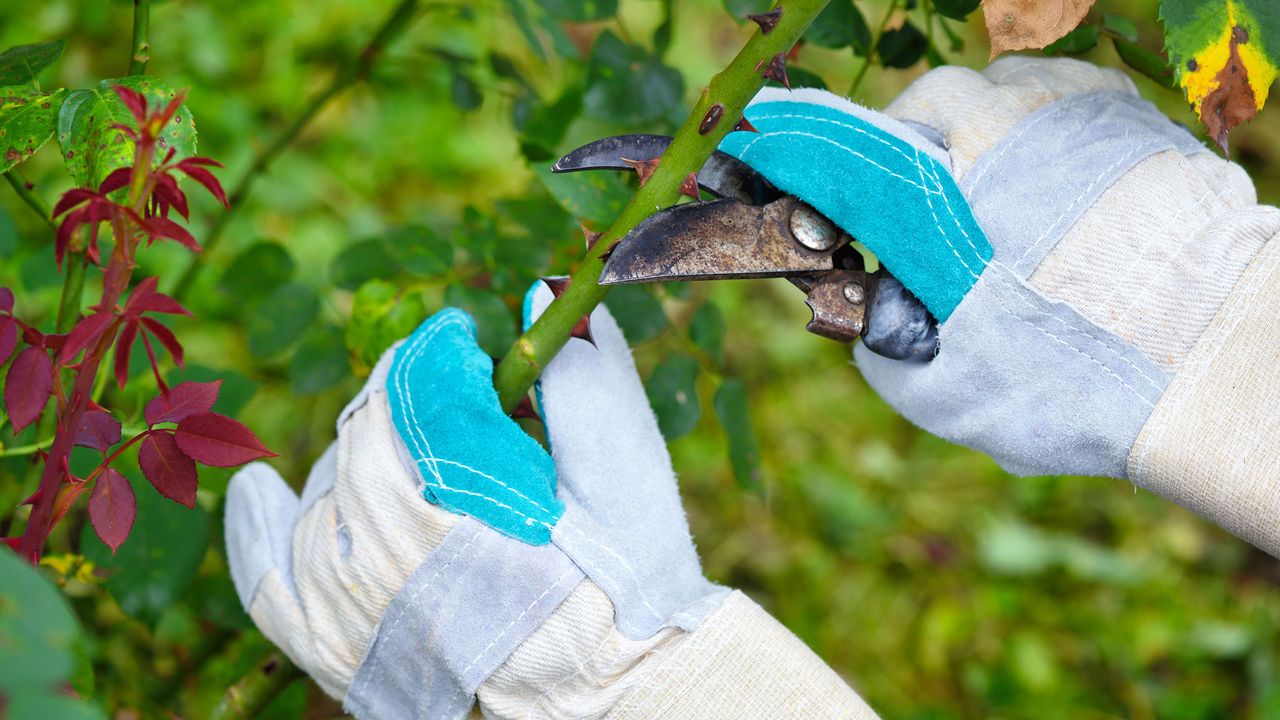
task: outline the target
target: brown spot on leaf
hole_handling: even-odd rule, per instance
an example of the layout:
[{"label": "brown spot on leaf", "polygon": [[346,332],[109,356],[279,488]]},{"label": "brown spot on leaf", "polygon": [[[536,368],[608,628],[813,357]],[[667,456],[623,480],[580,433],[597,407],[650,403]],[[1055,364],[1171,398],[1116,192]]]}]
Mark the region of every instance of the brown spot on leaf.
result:
[{"label": "brown spot on leaf", "polygon": [[1078,26],[1095,0],[982,0],[984,18],[990,40],[992,59],[1004,52],[1026,49],[1041,49],[1059,39]]},{"label": "brown spot on leaf", "polygon": [[1228,133],[1235,127],[1252,119],[1257,114],[1257,100],[1248,78],[1248,72],[1240,56],[1238,45],[1249,37],[1239,27],[1232,32],[1227,63],[1214,79],[1218,86],[1206,96],[1200,107],[1200,117],[1210,137],[1217,143],[1225,156],[1228,152]]},{"label": "brown spot on leaf", "polygon": [[15,163],[19,161],[21,156],[17,149],[13,147],[6,149],[5,158],[6,163]]}]

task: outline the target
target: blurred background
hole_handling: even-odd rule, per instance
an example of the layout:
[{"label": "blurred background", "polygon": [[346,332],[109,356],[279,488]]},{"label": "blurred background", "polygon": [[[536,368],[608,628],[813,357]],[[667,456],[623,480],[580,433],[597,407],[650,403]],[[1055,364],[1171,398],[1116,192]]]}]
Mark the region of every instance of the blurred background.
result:
[{"label": "blurred background", "polygon": [[[621,290],[608,301],[628,333],[671,445],[693,531],[710,578],[745,590],[834,666],[886,718],[1280,718],[1280,572],[1275,561],[1172,505],[1118,480],[1069,477],[1012,478],[984,457],[919,432],[876,398],[851,366],[847,348],[806,333],[803,297],[785,282],[747,282]],[[396,2],[157,0],[151,9],[151,74],[188,91],[202,154],[222,161],[228,190],[252,177],[225,226],[210,232],[222,211],[194,193],[191,228],[209,248],[193,271],[186,251],[160,244],[143,253],[143,268],[196,313],[172,324],[187,348],[187,366],[169,379],[224,379],[220,410],[238,416],[281,456],[274,463],[299,490],[309,465],[334,437],[334,418],[384,347],[445,304],[464,305],[480,319],[484,347],[499,356],[515,337],[519,298],[536,276],[570,272],[584,251],[578,221],[603,230],[634,189],[631,177],[551,177],[548,162],[565,149],[610,133],[672,131],[709,78],[732,58],[755,27],[734,19],[759,6],[747,0],[622,0],[613,2],[425,2],[369,69],[325,101],[295,137],[289,129],[360,53]],[[85,528],[82,507],[54,536],[45,568],[69,596],[87,638],[72,685],[114,717],[203,717],[270,649],[235,601],[222,552],[221,507],[229,472],[203,468],[197,509],[180,508],[139,483],[139,527],[114,558]],[[818,26],[790,63],[793,85],[823,85],[879,108],[934,63],[983,67],[989,52],[980,11],[963,21],[937,16],[954,2],[860,0]],[[39,78],[45,88],[88,86],[126,73],[133,5],[107,0],[7,0],[0,12],[0,47],[66,38],[64,58]],[[27,318],[51,324],[60,291],[48,227],[6,187],[0,187],[0,285],[14,288]],[[1280,203],[1280,110],[1272,108],[1232,135],[1232,155],[1253,173],[1263,202]],[[336,717],[341,709],[304,679],[292,683],[266,711],[273,718]],[[1133,19],[1139,46],[1159,50],[1156,0],[1099,0],[1090,20],[1108,13]],[[49,204],[71,185],[52,142],[20,170]],[[0,519],[34,488],[28,456],[0,463]],[[1144,96],[1199,132],[1179,93],[1128,69]],[[137,417],[149,392],[144,376],[108,403]],[[1124,69],[1107,35],[1082,58]],[[36,439],[6,431],[0,442],[16,447]]]}]

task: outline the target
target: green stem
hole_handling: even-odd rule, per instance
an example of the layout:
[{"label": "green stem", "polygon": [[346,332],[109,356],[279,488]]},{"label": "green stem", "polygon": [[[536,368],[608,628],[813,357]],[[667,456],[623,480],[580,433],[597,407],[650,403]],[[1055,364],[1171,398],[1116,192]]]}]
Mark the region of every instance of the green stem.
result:
[{"label": "green stem", "polygon": [[6,457],[28,455],[47,448],[52,445],[54,438],[50,436],[44,440],[23,446],[11,447],[0,449],[0,457]]},{"label": "green stem", "polygon": [[[294,140],[327,103],[348,87],[366,76],[388,44],[405,31],[416,13],[419,0],[402,0],[388,16],[365,47],[355,56],[349,59],[323,91],[316,95],[298,117],[258,155],[236,183],[229,195],[230,209],[218,216],[204,237],[204,256],[213,249],[244,201],[253,183]],[[199,257],[193,257],[170,294],[180,298],[189,290],[202,265]]]},{"label": "green stem", "polygon": [[852,83],[848,94],[851,98],[855,96],[860,85],[873,62],[874,55],[881,39],[898,5],[898,0],[890,0],[889,5],[873,37],[866,56]]},{"label": "green stem", "polygon": [[15,168],[4,173],[5,178],[24,202],[33,209],[55,233],[58,225],[53,221],[50,207],[46,204],[28,188],[25,180]]},{"label": "green stem", "polygon": [[[788,52],[829,0],[779,0],[783,13],[777,25],[767,34],[756,31],[734,60],[713,78],[670,145],[653,175],[636,193],[607,232],[595,244],[561,296],[553,302],[528,331],[517,340],[495,370],[494,380],[503,408],[510,412],[518,405],[542,369],[567,341],[573,326],[603,300],[610,288],[597,283],[608,248],[656,210],[676,204],[680,198],[679,188],[688,175],[702,167],[723,138],[732,130],[747,104],[765,82],[758,67],[780,53]],[[723,106],[722,120],[705,135],[698,130],[707,112],[717,103]]]},{"label": "green stem", "polygon": [[[64,279],[57,313],[56,332],[63,333],[68,332],[78,318],[83,290],[85,274],[85,263],[83,255],[76,246],[78,237],[73,236],[68,253],[64,260],[67,264],[67,273]],[[16,192],[35,213],[39,215],[56,235],[57,224],[52,217],[52,212],[48,205],[28,187],[25,180],[15,168],[3,174],[6,179]]]},{"label": "green stem", "polygon": [[234,720],[254,718],[281,692],[302,675],[301,671],[282,653],[275,651],[227,690],[221,701],[209,716],[209,720]]},{"label": "green stem", "polygon": [[134,0],[133,36],[132,40],[130,61],[128,75],[140,75],[145,74],[150,57],[149,32],[150,0]]}]

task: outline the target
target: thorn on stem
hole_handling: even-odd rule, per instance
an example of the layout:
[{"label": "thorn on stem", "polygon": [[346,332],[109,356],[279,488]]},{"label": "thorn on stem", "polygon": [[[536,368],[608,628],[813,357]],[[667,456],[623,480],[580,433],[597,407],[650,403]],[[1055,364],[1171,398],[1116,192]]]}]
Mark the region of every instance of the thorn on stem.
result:
[{"label": "thorn on stem", "polygon": [[559,298],[568,286],[571,280],[567,277],[544,277],[540,279],[552,292],[554,298]]},{"label": "thorn on stem", "polygon": [[621,243],[621,240],[615,240],[601,255],[602,261],[607,261]]},{"label": "thorn on stem", "polygon": [[688,176],[684,179],[679,189],[681,195],[687,196],[697,201],[701,201],[701,197],[698,183],[696,173],[690,172]]},{"label": "thorn on stem", "polygon": [[786,53],[779,53],[769,59],[763,59],[754,67],[758,71],[763,68],[763,77],[769,79],[779,82],[789,90],[792,89],[787,75],[785,65]]},{"label": "thorn on stem", "polygon": [[593,347],[597,347],[592,334],[590,324],[590,315],[588,314],[582,317],[575,325],[570,333],[570,337],[581,339],[591,343]]},{"label": "thorn on stem", "polygon": [[590,251],[604,234],[603,232],[597,232],[592,230],[582,223],[579,223],[580,230],[583,233],[587,252]]},{"label": "thorn on stem", "polygon": [[514,419],[526,418],[541,421],[541,419],[534,407],[530,396],[526,394],[517,406],[512,412],[510,416]]},{"label": "thorn on stem", "polygon": [[639,184],[643,187],[651,177],[656,170],[661,160],[661,156],[645,160],[634,160],[626,158],[619,158],[625,163],[632,167],[636,172],[639,179]]},{"label": "thorn on stem", "polygon": [[766,13],[752,14],[745,16],[759,25],[764,36],[768,34],[777,26],[782,14],[782,7],[778,6]]},{"label": "thorn on stem", "polygon": [[742,131],[759,133],[760,131],[754,126],[744,117],[738,121],[733,130],[736,131]]}]

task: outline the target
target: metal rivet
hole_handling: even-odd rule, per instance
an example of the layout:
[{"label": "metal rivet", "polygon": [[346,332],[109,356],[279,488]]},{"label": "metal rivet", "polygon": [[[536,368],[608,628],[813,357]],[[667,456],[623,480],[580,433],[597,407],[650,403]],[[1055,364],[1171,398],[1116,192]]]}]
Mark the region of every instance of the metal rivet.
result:
[{"label": "metal rivet", "polygon": [[839,238],[839,233],[832,223],[820,213],[805,205],[798,205],[791,215],[789,221],[791,232],[798,242],[808,249],[820,252],[831,249],[837,242]]},{"label": "metal rivet", "polygon": [[850,282],[844,285],[843,290],[843,294],[845,298],[850,304],[857,305],[863,304],[865,297],[865,291],[862,285]]}]

